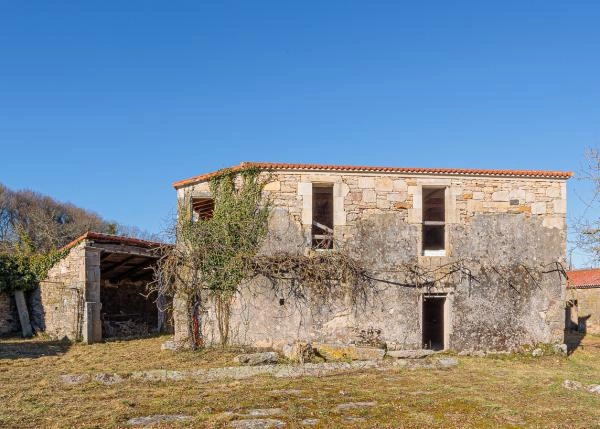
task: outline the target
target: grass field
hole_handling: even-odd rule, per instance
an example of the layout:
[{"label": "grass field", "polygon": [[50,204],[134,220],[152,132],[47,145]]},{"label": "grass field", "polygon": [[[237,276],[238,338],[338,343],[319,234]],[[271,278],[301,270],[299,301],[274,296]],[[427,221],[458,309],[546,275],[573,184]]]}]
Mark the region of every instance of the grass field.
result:
[{"label": "grass field", "polygon": [[[280,408],[282,413],[275,418],[285,422],[288,428],[300,427],[303,419],[318,419],[317,428],[349,427],[364,428],[499,428],[535,427],[542,428],[600,428],[600,395],[587,392],[567,390],[561,385],[566,378],[585,384],[600,384],[600,337],[588,336],[570,357],[548,356],[537,358],[523,356],[477,357],[460,357],[459,367],[446,370],[417,369],[366,370],[339,375],[284,379],[262,376],[240,381],[200,382],[196,380],[145,382],[129,380],[111,387],[93,382],[77,385],[65,385],[58,380],[61,374],[108,372],[124,373],[152,369],[182,370],[230,365],[236,351],[215,349],[197,352],[160,351],[160,345],[166,337],[90,345],[69,344],[40,340],[0,339],[0,428],[101,427],[126,427],[129,418],[159,414],[184,414],[192,418],[182,423],[165,423],[158,427],[225,427],[251,409]],[[338,405],[357,402],[376,402],[364,407],[340,409]]]}]

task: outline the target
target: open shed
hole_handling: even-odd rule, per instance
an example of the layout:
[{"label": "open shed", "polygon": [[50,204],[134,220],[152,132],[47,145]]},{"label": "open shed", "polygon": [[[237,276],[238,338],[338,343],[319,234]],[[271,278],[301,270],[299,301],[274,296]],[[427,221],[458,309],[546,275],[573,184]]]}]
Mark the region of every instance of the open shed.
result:
[{"label": "open shed", "polygon": [[38,311],[34,311],[34,321],[52,337],[79,340],[89,343],[97,342],[107,338],[118,338],[137,337],[170,330],[170,317],[166,314],[167,298],[147,293],[147,285],[152,279],[152,269],[159,257],[162,243],[112,235],[88,232],[64,247],[69,253],[49,271],[48,276],[40,285]]}]

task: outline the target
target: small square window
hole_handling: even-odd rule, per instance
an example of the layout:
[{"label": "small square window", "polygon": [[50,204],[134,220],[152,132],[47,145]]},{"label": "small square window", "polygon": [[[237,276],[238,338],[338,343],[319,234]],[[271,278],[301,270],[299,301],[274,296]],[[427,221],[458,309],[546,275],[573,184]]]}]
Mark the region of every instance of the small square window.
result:
[{"label": "small square window", "polygon": [[199,220],[207,220],[213,218],[214,206],[214,199],[207,197],[203,197],[201,198],[192,198],[192,205],[193,215],[194,221]]}]

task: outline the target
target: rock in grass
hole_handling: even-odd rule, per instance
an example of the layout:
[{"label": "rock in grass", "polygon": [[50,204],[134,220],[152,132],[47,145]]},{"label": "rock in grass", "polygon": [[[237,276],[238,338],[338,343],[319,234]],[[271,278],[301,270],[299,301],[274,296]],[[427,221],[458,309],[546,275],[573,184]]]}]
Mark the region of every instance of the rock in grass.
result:
[{"label": "rock in grass", "polygon": [[444,358],[438,359],[438,363],[440,367],[445,368],[453,367],[458,365],[458,359],[450,357],[446,358]]},{"label": "rock in grass", "polygon": [[173,422],[180,421],[184,421],[190,419],[190,416],[179,414],[174,415],[156,415],[146,416],[134,418],[128,420],[127,424],[133,426],[147,426],[159,423]]},{"label": "rock in grass", "polygon": [[375,361],[383,359],[386,352],[384,349],[369,347],[359,347],[354,345],[350,345],[329,343],[314,343],[313,346],[321,356],[330,361],[364,361],[371,360]]},{"label": "rock in grass", "polygon": [[600,394],[600,385],[598,384],[594,384],[587,386],[587,390],[591,393],[593,393]]},{"label": "rock in grass", "polygon": [[532,356],[535,357],[539,357],[543,355],[544,354],[542,349],[540,348],[535,348],[531,353]]},{"label": "rock in grass", "polygon": [[63,384],[70,385],[76,385],[88,382],[91,378],[88,374],[65,374],[60,376],[60,379]]},{"label": "rock in grass", "polygon": [[95,375],[94,380],[98,382],[99,383],[106,385],[112,385],[121,383],[125,380],[121,376],[115,373],[99,373]]},{"label": "rock in grass", "polygon": [[583,387],[582,384],[582,383],[576,381],[565,379],[563,383],[563,387],[569,390],[579,390]]},{"label": "rock in grass", "polygon": [[283,421],[275,419],[247,419],[245,420],[234,420],[229,423],[229,427],[236,429],[264,429],[279,428],[283,428],[287,425]]},{"label": "rock in grass", "polygon": [[250,409],[246,412],[248,416],[257,417],[263,417],[270,416],[279,415],[283,414],[283,410],[280,408],[270,408],[266,409]]},{"label": "rock in grass", "polygon": [[350,410],[353,409],[366,408],[373,407],[377,405],[377,402],[352,402],[348,403],[344,403],[340,404],[335,407],[335,410],[340,411]]},{"label": "rock in grass", "polygon": [[423,350],[395,350],[387,352],[387,356],[400,359],[414,359],[423,358],[431,355],[435,353],[435,351],[422,349]]},{"label": "rock in grass", "polygon": [[257,353],[243,354],[239,355],[234,358],[234,362],[238,363],[242,365],[248,365],[253,366],[257,365],[274,364],[278,362],[279,357],[276,352],[260,352],[262,353]]}]

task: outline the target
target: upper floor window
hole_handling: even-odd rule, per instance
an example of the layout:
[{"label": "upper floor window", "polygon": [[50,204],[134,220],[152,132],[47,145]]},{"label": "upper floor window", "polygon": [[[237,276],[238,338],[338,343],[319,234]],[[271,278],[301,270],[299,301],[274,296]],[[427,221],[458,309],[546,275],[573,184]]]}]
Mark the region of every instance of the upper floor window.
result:
[{"label": "upper floor window", "polygon": [[312,247],[316,249],[333,249],[333,232],[334,224],[333,220],[334,216],[333,211],[333,184],[313,184],[312,189]]},{"label": "upper floor window", "polygon": [[422,192],[422,208],[423,232],[422,243],[423,255],[428,256],[445,256],[445,188],[435,187],[423,187]]},{"label": "upper floor window", "polygon": [[214,200],[209,197],[194,197],[191,202],[192,206],[193,216],[193,221],[202,220],[207,220],[212,218],[214,210]]}]

